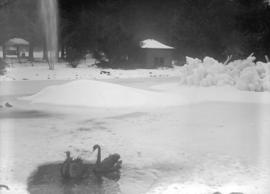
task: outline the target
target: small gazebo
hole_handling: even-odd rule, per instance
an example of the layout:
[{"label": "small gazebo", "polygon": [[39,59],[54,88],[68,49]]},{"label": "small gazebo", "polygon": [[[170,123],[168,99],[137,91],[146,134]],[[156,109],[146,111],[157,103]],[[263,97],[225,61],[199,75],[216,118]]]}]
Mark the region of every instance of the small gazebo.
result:
[{"label": "small gazebo", "polygon": [[13,38],[9,40],[5,43],[5,48],[3,52],[4,54],[4,58],[6,57],[5,55],[10,53],[14,55],[15,53],[17,56],[17,58],[20,58],[21,54],[22,51],[27,49],[28,51],[29,47],[29,42],[21,38]]}]

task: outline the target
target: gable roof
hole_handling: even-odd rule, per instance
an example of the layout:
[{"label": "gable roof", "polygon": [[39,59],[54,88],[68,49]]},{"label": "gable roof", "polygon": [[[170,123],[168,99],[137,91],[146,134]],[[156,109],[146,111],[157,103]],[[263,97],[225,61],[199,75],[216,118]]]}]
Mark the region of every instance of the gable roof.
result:
[{"label": "gable roof", "polygon": [[159,42],[153,39],[147,39],[145,40],[140,42],[140,43],[141,48],[145,48],[160,49],[174,49],[174,48]]}]

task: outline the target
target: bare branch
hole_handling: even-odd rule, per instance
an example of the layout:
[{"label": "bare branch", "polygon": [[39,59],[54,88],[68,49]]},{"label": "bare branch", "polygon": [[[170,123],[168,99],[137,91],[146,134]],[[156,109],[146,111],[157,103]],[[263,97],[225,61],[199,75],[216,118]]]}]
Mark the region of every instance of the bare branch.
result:
[{"label": "bare branch", "polygon": [[265,59],[268,64],[270,62],[269,59],[268,55],[265,55]]},{"label": "bare branch", "polygon": [[232,55],[228,55],[230,56],[227,56],[227,58],[225,62],[222,64],[227,65],[232,58]]}]

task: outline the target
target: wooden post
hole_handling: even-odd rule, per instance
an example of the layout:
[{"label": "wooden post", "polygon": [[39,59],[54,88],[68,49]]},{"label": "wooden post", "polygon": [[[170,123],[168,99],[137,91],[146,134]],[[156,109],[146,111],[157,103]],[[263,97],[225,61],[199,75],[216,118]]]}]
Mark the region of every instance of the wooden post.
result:
[{"label": "wooden post", "polygon": [[34,49],[32,44],[30,42],[29,47],[29,56],[28,57],[29,61],[31,61],[32,62],[34,58],[33,53]]}]

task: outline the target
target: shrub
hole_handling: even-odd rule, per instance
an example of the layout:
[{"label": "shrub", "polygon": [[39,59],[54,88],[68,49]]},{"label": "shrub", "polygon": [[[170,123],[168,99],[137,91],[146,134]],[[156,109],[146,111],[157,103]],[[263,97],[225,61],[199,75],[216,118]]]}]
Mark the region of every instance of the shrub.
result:
[{"label": "shrub", "polygon": [[68,48],[67,51],[67,59],[68,65],[72,66],[71,67],[75,68],[79,65],[80,61],[83,57],[84,56],[84,52],[80,52],[80,51],[74,48]]}]

